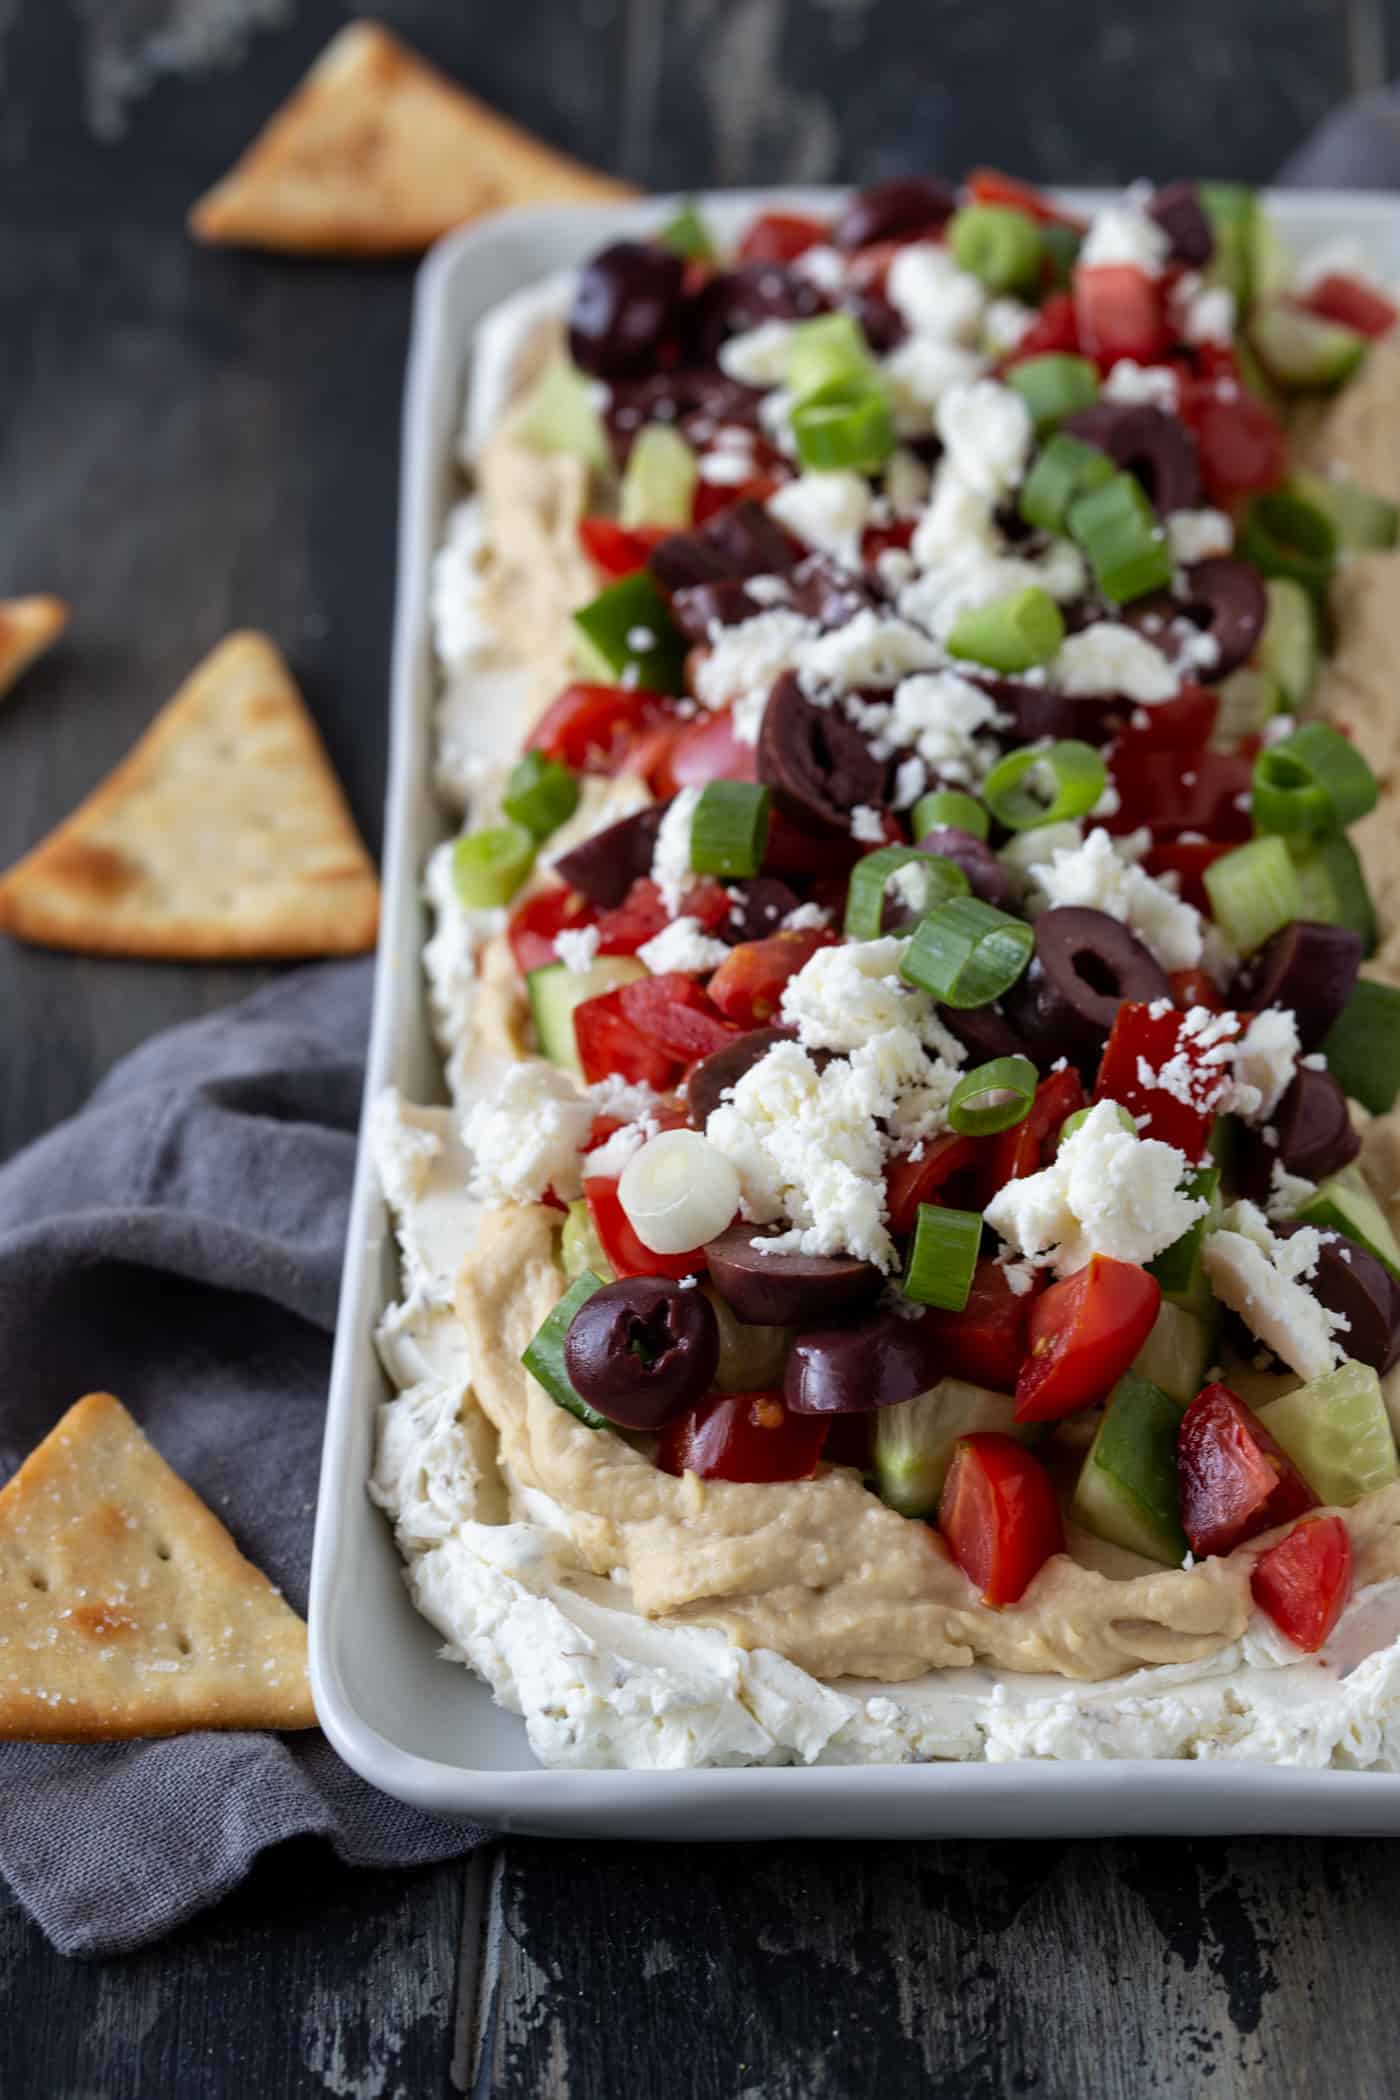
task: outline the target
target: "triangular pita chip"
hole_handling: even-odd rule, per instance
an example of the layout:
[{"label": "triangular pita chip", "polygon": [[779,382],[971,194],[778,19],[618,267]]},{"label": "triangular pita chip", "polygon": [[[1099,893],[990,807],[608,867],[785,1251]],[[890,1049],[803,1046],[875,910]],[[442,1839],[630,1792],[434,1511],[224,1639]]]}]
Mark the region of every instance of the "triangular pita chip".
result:
[{"label": "triangular pita chip", "polygon": [[513,205],[547,201],[608,201],[634,194],[629,186],[594,171],[535,139],[458,87],[374,21],[353,21],[335,36],[303,81],[230,171],[191,210],[189,226],[199,240],[311,253],[381,254],[418,251],[464,221]]},{"label": "triangular pita chip", "polygon": [[48,648],[67,623],[68,609],[64,602],[53,596],[39,595],[0,601],[0,696],[4,695],[33,661]]},{"label": "triangular pita chip", "polygon": [[266,637],[246,631],[229,636],[193,672],[129,755],[72,815],[0,879],[0,929],[37,944],[89,952],[161,958],[260,959],[361,952],[374,944],[378,910],[377,879],[314,725],[281,655]]},{"label": "triangular pita chip", "polygon": [[74,1405],[0,1493],[0,1739],[99,1740],[217,1728],[302,1728],[316,1725],[307,1679],[305,1625],[263,1574],[241,1555],[224,1526],[163,1460],[119,1401],[99,1392]]}]

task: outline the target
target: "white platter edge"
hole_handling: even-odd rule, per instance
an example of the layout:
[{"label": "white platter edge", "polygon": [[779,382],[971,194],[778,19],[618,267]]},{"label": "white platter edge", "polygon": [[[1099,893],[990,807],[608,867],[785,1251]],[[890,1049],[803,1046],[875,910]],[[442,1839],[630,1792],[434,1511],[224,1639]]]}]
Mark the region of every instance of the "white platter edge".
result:
[{"label": "white platter edge", "polygon": [[[1213,1762],[1046,1762],[657,1771],[542,1770],[530,1755],[521,1721],[497,1707],[487,1687],[461,1666],[439,1660],[436,1635],[411,1607],[387,1524],[366,1493],[375,1410],[388,1393],[371,1332],[396,1283],[392,1236],[361,1133],[325,1430],[308,1612],[313,1695],[324,1731],[345,1762],[380,1790],[429,1811],[523,1833],[676,1839],[1293,1833],[1400,1833],[1400,1776]],[[664,215],[677,200],[653,199],[631,207],[541,208],[503,215],[446,238],[426,259],[417,278],[403,420],[382,922],[367,1070],[366,1104],[388,1083],[414,1100],[442,1099],[441,1067],[427,1027],[419,958],[425,925],[418,874],[445,826],[431,788],[433,672],[428,609],[429,565],[453,490],[467,351],[473,328],[490,306],[611,237]],[[1283,233],[1302,249],[1353,236],[1400,280],[1400,198],[1364,193],[1276,192],[1269,201]],[[830,211],[839,191],[723,192],[699,200],[725,236],[762,203]],[[1065,191],[1066,200],[1092,209],[1106,193]]]}]

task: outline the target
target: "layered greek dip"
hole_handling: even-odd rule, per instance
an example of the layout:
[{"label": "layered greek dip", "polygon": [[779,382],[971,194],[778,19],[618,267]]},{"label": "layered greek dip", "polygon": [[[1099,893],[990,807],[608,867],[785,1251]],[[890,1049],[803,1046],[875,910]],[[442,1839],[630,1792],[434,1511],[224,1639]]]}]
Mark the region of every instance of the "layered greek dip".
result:
[{"label": "layered greek dip", "polygon": [[1392,669],[1400,643],[1400,359],[1392,301],[1356,256],[1289,257],[1253,192],[1224,184],[1134,188],[1086,224],[1037,191],[983,171],[962,187],[902,179],[859,193],[833,221],[768,212],[726,253],[695,208],[506,304],[479,334],[464,451],[470,494],[450,516],[434,576],[440,789],[462,824],[425,871],[434,927],[423,958],[453,1105],[376,1104],[372,1142],[403,1255],[403,1288],[377,1335],[396,1396],[382,1408],[371,1491],[392,1519],[416,1605],[561,1766],[1183,1755],[1400,1769],[1400,1118],[1400,849],[1390,783],[1400,739]]}]

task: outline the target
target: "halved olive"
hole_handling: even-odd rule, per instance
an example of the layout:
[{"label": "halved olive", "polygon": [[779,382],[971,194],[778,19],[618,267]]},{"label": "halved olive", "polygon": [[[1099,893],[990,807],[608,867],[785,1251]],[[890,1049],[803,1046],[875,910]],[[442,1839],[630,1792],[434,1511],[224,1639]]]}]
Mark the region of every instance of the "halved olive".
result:
[{"label": "halved olive", "polygon": [[710,1391],[719,1359],[719,1332],[714,1310],[700,1290],[661,1278],[632,1277],[602,1286],[576,1313],[564,1338],[564,1364],[572,1385],[585,1402],[618,1426],[636,1430],[654,1430]]},{"label": "halved olive", "polygon": [[1294,1012],[1303,1051],[1316,1049],[1344,1009],[1356,983],[1364,947],[1361,935],[1348,928],[1300,920],[1290,923],[1268,941],[1233,978],[1229,996],[1231,1006],[1244,1011],[1279,1006]]},{"label": "halved olive", "polygon": [[1101,402],[1065,417],[1061,429],[1106,453],[1119,467],[1135,476],[1159,515],[1197,507],[1203,493],[1195,441],[1176,416],[1150,404]]},{"label": "halved olive", "polygon": [[660,346],[671,337],[680,318],[685,269],[684,259],[668,250],[643,242],[618,240],[595,254],[580,272],[569,320],[569,350],[576,366],[599,379],[632,373],[655,362]]},{"label": "halved olive", "polygon": [[865,737],[836,706],[819,707],[805,697],[795,673],[785,673],[772,688],[763,716],[757,748],[758,779],[769,787],[783,812],[808,831],[848,834],[851,814],[859,806],[879,806],[883,801],[889,763],[875,757]]},{"label": "halved olive", "polygon": [[760,1243],[768,1235],[751,1225],[733,1225],[705,1248],[712,1286],[742,1321],[765,1326],[800,1327],[869,1305],[878,1294],[883,1279],[875,1265],[851,1257],[762,1252]]},{"label": "halved olive", "polygon": [[[750,1068],[759,1061],[778,1043],[794,1039],[790,1030],[774,1027],[749,1030],[697,1062],[690,1070],[685,1088],[690,1123],[702,1132],[709,1117],[720,1105],[727,1090],[732,1089]],[[754,1228],[730,1228],[752,1237]]]},{"label": "halved olive", "polygon": [[608,910],[622,903],[634,881],[650,873],[657,837],[667,804],[658,804],[642,809],[593,835],[552,863],[554,872],[596,905]]},{"label": "halved olive", "polygon": [[957,191],[948,183],[929,177],[895,177],[868,186],[857,193],[844,208],[833,229],[832,239],[835,246],[847,251],[890,240],[909,240],[920,234],[937,232],[957,210]]},{"label": "halved olive", "polygon": [[810,1414],[859,1413],[898,1403],[932,1387],[941,1375],[942,1351],[937,1337],[923,1321],[912,1321],[890,1312],[878,1312],[850,1326],[811,1329],[795,1338],[784,1379],[784,1400],[792,1412]]},{"label": "halved olive", "polygon": [[[1328,1310],[1344,1316],[1348,1323],[1338,1338],[1348,1357],[1370,1365],[1383,1376],[1400,1357],[1400,1288],[1379,1261],[1357,1243],[1338,1233],[1322,1232],[1317,1269],[1306,1279],[1307,1287]],[[1277,1236],[1288,1237],[1304,1227],[1291,1223],[1274,1227]]]}]

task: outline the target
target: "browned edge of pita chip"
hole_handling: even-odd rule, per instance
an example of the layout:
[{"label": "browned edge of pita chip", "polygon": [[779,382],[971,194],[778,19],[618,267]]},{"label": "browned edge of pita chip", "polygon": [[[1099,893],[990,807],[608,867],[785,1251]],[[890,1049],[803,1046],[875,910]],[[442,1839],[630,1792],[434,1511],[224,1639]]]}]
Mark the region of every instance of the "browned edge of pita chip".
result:
[{"label": "browned edge of pita chip", "polygon": [[26,669],[51,645],[67,624],[69,617],[68,605],[56,596],[43,594],[0,600],[0,697],[8,692]]}]

